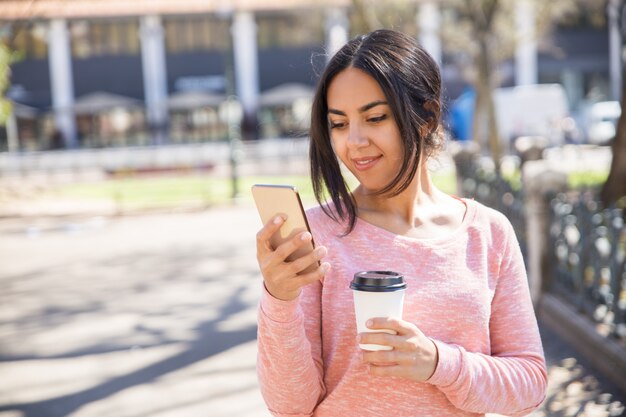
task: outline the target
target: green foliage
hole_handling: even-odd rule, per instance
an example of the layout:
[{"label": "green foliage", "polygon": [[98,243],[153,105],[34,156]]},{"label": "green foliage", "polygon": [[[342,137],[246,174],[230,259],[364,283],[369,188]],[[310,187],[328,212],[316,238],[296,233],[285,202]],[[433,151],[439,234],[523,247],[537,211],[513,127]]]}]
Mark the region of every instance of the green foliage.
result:
[{"label": "green foliage", "polygon": [[0,126],[4,126],[8,118],[12,111],[12,106],[10,101],[6,99],[5,94],[10,85],[11,65],[19,59],[19,54],[12,50],[5,39],[0,39]]},{"label": "green foliage", "polygon": [[[102,200],[115,201],[126,209],[134,209],[164,207],[175,207],[187,205],[205,205],[224,204],[230,202],[232,195],[232,183],[230,178],[218,178],[202,175],[180,175],[182,176],[152,177],[136,177],[120,178],[94,183],[73,184],[59,188],[51,197],[55,198],[77,200]],[[304,201],[310,202],[314,201],[313,195],[309,179],[305,176],[290,176],[274,177],[259,176],[239,178],[238,189],[241,200],[251,202],[250,187],[256,183],[289,184],[297,187],[301,194]]]},{"label": "green foliage", "polygon": [[[152,177],[137,177],[119,178],[93,183],[81,183],[62,186],[42,197],[44,199],[113,201],[125,209],[164,208],[173,208],[187,205],[204,206],[226,204],[231,201],[232,193],[232,183],[230,178],[219,178],[203,175],[180,175],[182,176]],[[316,204],[309,177],[305,175],[292,175],[288,176],[248,176],[240,178],[238,183],[239,199],[244,202],[252,204],[252,199],[250,191],[252,185],[257,183],[278,184],[287,184],[296,186],[302,198],[304,205],[308,207]],[[438,187],[447,193],[456,194],[456,178],[453,172],[442,174],[433,174],[433,180]],[[352,186],[356,185],[355,180],[347,179]]]},{"label": "green foliage", "polygon": [[4,126],[12,109],[11,103],[3,96],[8,88],[10,80],[10,65],[12,61],[12,55],[10,50],[5,42],[0,42],[0,126]]},{"label": "green foliage", "polygon": [[568,179],[568,186],[573,189],[588,188],[598,188],[604,184],[608,176],[608,171],[577,171],[569,174]]}]

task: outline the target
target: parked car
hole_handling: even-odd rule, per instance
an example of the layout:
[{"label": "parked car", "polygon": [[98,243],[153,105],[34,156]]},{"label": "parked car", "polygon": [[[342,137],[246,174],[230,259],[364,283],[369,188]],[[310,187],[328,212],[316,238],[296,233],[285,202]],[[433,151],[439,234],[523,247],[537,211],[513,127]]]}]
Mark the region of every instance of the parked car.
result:
[{"label": "parked car", "polygon": [[559,84],[536,84],[495,89],[494,98],[497,114],[499,132],[506,145],[511,146],[518,137],[528,136],[543,137],[549,146],[558,146],[566,143],[573,119],[570,117],[568,100],[564,88]]},{"label": "parked car", "polygon": [[[494,96],[499,134],[503,142],[505,150],[511,151],[515,140],[520,137],[532,137],[539,138],[549,146],[556,146],[578,140],[576,134],[577,128],[574,119],[570,116],[568,100],[563,87],[559,84],[537,84],[494,89]],[[460,140],[471,140],[474,107],[475,103],[475,94],[473,90],[467,89],[451,104],[447,124],[454,138]]]},{"label": "parked car", "polygon": [[609,144],[614,137],[616,133],[617,122],[621,114],[621,104],[617,101],[605,101],[592,104],[587,112],[587,140],[589,144],[604,145]]}]

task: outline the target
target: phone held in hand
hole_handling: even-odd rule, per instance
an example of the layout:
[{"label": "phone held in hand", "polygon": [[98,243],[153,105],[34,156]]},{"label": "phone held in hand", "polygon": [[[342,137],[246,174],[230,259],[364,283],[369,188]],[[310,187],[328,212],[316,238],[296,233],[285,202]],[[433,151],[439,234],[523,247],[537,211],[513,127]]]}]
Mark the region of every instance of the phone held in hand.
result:
[{"label": "phone held in hand", "polygon": [[[276,216],[281,215],[286,218],[279,231],[274,234],[270,240],[271,246],[275,249],[285,241],[302,232],[310,230],[303,206],[298,192],[295,186],[287,185],[256,184],[252,186],[252,194],[263,225],[266,224]],[[314,248],[313,238],[291,254],[286,261],[292,261],[301,257],[311,252]],[[316,262],[299,274],[307,273],[313,271],[319,267],[319,262]]]}]

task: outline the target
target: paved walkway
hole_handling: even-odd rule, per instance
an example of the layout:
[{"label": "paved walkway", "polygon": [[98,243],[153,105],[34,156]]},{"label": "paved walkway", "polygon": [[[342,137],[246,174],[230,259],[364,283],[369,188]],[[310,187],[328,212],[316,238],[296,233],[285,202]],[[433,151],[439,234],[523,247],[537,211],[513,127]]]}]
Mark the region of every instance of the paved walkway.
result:
[{"label": "paved walkway", "polygon": [[[260,293],[260,283],[254,256],[254,235],[260,224],[253,207],[248,206],[215,208],[203,212],[115,217],[103,216],[0,218],[0,417],[175,417],[200,416],[223,417],[268,417],[258,389],[255,373],[256,306]],[[535,416],[623,416],[626,396],[595,372],[570,346],[566,346],[547,329],[541,328],[550,369],[550,396]]]}]

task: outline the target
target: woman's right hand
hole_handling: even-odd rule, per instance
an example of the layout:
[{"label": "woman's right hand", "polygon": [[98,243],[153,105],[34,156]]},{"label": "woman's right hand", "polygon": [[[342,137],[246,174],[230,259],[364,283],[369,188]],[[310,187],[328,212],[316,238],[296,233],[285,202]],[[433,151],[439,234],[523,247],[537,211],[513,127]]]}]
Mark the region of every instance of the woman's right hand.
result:
[{"label": "woman's right hand", "polygon": [[313,236],[307,231],[299,233],[276,248],[271,247],[270,238],[278,231],[285,220],[280,216],[276,216],[259,231],[256,237],[257,259],[267,291],[275,298],[287,301],[297,298],[301,291],[302,287],[320,280],[330,268],[330,263],[322,263],[315,271],[300,275],[297,274],[307,269],[312,264],[322,259],[327,253],[327,249],[320,245],[313,251],[297,259],[290,261],[286,260],[294,251],[311,240]]}]

